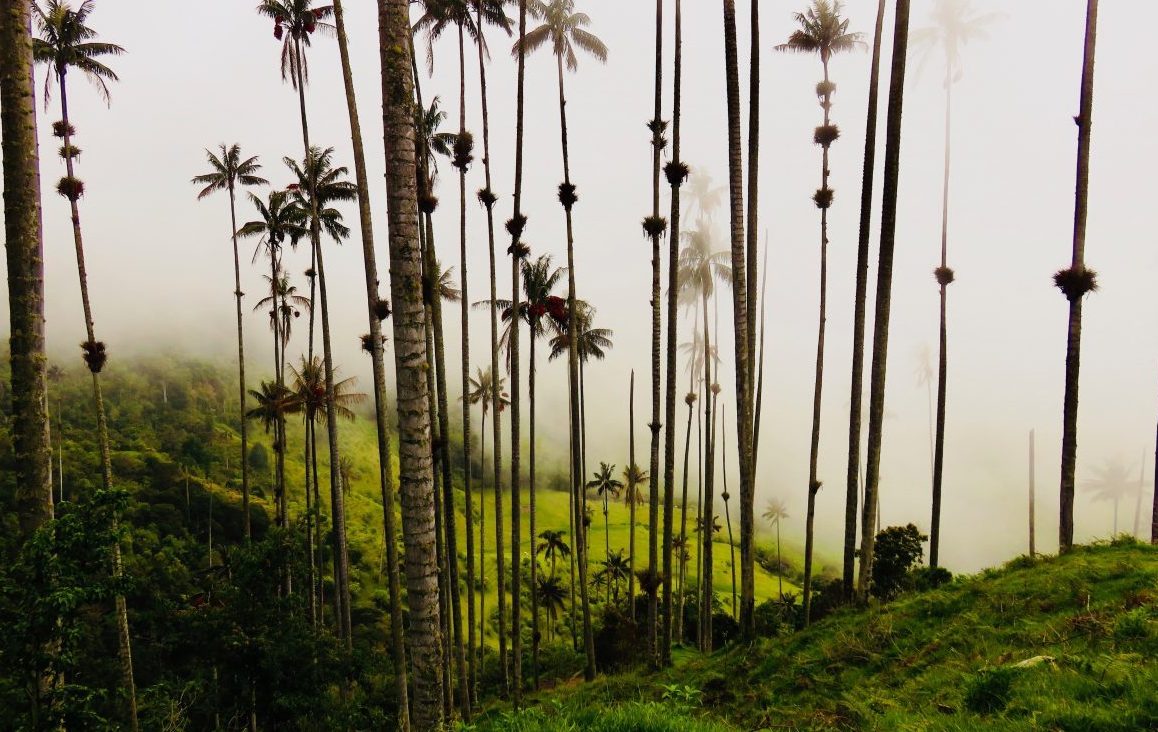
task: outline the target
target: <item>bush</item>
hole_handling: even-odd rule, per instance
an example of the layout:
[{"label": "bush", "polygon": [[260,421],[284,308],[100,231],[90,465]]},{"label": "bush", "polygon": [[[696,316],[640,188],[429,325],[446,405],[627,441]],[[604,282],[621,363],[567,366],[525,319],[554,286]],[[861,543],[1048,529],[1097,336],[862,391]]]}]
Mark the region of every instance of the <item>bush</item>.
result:
[{"label": "bush", "polygon": [[872,564],[873,595],[883,600],[892,599],[903,590],[910,570],[923,556],[922,543],[929,538],[920,533],[916,526],[911,523],[903,527],[889,527],[878,533]]},{"label": "bush", "polygon": [[951,582],[953,578],[952,573],[943,567],[919,567],[911,571],[910,581],[913,588],[919,591],[925,591],[935,589]]},{"label": "bush", "polygon": [[999,667],[982,670],[968,682],[965,697],[965,705],[969,710],[979,714],[998,712],[1005,709],[1012,697],[1012,685],[1018,669],[1006,667]]},{"label": "bush", "polygon": [[600,625],[595,634],[594,643],[597,666],[602,670],[609,671],[624,669],[642,662],[647,658],[645,646],[645,636],[634,621],[617,607],[605,605]]}]

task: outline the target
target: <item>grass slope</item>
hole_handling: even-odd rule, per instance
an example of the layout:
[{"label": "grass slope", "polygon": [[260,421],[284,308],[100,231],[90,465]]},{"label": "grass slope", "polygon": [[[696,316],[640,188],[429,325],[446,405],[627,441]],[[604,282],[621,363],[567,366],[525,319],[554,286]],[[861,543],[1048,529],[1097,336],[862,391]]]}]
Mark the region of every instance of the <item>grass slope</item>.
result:
[{"label": "grass slope", "polygon": [[590,730],[584,719],[617,719],[596,728],[642,732],[673,729],[750,730],[1049,730],[1115,732],[1158,730],[1158,549],[1121,540],[1114,544],[1079,548],[1067,556],[1016,560],[999,569],[960,579],[935,591],[907,595],[887,605],[840,612],[803,632],[722,651],[709,658],[681,654],[675,668],[658,674],[629,674],[603,678],[521,714],[499,713],[477,724],[473,730]]}]

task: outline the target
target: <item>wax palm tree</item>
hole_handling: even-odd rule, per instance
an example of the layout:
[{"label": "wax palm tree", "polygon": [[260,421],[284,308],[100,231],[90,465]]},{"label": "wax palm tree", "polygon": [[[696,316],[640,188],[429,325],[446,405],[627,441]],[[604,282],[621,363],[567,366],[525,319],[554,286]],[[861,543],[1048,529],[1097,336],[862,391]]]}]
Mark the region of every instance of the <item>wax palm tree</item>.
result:
[{"label": "wax palm tree", "polygon": [[389,430],[383,349],[382,321],[388,316],[389,304],[380,294],[366,160],[342,4],[339,0],[334,0],[334,18],[350,125],[358,193],[358,202],[368,309],[369,345],[374,383],[375,416],[379,463],[379,482],[382,498],[388,584],[391,608],[391,648],[399,713],[398,726],[405,731],[409,727],[407,679],[402,621],[402,604],[398,563],[394,506],[395,502]]},{"label": "wax palm tree", "polygon": [[596,582],[601,579],[606,582],[609,589],[608,601],[618,603],[620,587],[623,582],[628,579],[630,571],[628,562],[623,550],[619,549],[613,554],[608,554],[605,560],[600,563],[601,568],[595,575]]},{"label": "wax palm tree", "polygon": [[941,505],[945,426],[947,365],[947,288],[955,279],[954,271],[947,264],[949,197],[951,153],[952,88],[962,75],[961,48],[974,40],[981,40],[987,37],[987,27],[1000,17],[999,13],[976,14],[969,0],[937,0],[932,11],[933,25],[913,32],[912,41],[916,49],[923,50],[926,56],[936,47],[944,52],[944,70],[943,85],[945,97],[944,160],[942,198],[942,218],[940,264],[933,272],[939,287],[940,311],[937,392],[937,420],[934,456],[932,502],[932,517],[930,529],[929,566],[938,566],[940,539],[940,511]]},{"label": "wax palm tree", "polygon": [[[685,396],[684,401],[688,408],[688,417],[685,438],[685,445],[682,476],[682,491],[680,511],[680,529],[679,536],[673,538],[673,547],[677,547],[682,554],[687,554],[687,515],[690,441],[692,430],[692,423],[695,406],[698,397],[693,387]],[[685,623],[685,596],[684,587],[686,572],[686,558],[680,562],[678,587],[679,603],[678,620],[675,624],[678,635],[677,640],[682,643]]]},{"label": "wax palm tree", "polygon": [[[483,161],[485,176],[485,187],[477,192],[478,200],[486,209],[488,239],[489,292],[492,303],[497,297],[494,206],[499,199],[492,187],[489,113],[486,68],[487,54],[485,36],[486,22],[494,17],[495,5],[499,11],[504,11],[508,0],[469,0],[475,11],[475,24],[477,29],[476,46],[478,54],[483,144]],[[502,472],[501,459],[501,426],[497,416],[501,410],[501,399],[497,383],[492,383],[491,408],[496,416],[492,423],[493,461],[493,479],[497,496],[501,489]],[[490,372],[497,374],[499,366],[498,319],[496,310],[492,307],[489,312],[490,326]],[[519,147],[521,151],[522,95],[522,66],[520,62],[519,124]],[[496,23],[510,35],[512,31],[510,21],[503,15],[504,23]],[[505,647],[503,650],[504,676],[505,681]],[[525,31],[525,6],[522,26]]]},{"label": "wax palm tree", "polygon": [[[617,497],[625,485],[613,476],[615,466],[602,462],[600,470],[593,474],[593,479],[586,483],[586,487],[594,489],[602,501],[605,527],[605,557],[610,557],[609,528],[609,501],[613,496]],[[610,599],[610,583],[608,588],[608,596]]]},{"label": "wax palm tree", "polygon": [[557,632],[558,617],[564,608],[566,593],[564,588],[555,576],[539,577],[536,591],[538,604],[545,609],[551,621],[548,625],[549,641],[552,631]]},{"label": "wax palm tree", "polygon": [[777,574],[780,597],[783,601],[783,583],[782,579],[783,569],[781,554],[780,529],[782,519],[789,518],[785,504],[781,499],[773,498],[768,501],[762,517],[771,526],[776,530],[777,542]]},{"label": "wax palm tree", "polygon": [[566,559],[571,555],[571,549],[564,539],[566,532],[559,530],[545,530],[537,536],[542,540],[537,546],[535,552],[536,556],[542,554],[545,560],[549,561],[551,565],[550,579],[554,580],[557,576],[556,567],[557,560],[561,558]]},{"label": "wax palm tree", "polygon": [[[568,70],[575,71],[578,67],[577,48],[604,62],[609,52],[602,41],[585,29],[591,19],[584,13],[575,12],[573,0],[530,0],[526,4],[542,23],[534,29],[521,35],[513,50],[521,60],[528,54],[548,45],[556,60],[564,178],[558,189],[558,198],[564,210],[567,230],[568,268],[568,302],[573,304],[577,302],[572,211],[578,200],[577,189],[571,179],[563,68],[565,60]],[[572,475],[578,480],[582,475],[580,433],[580,365],[578,351],[572,351],[569,357],[569,372],[573,460]],[[592,681],[595,671],[593,636],[591,629],[586,577],[581,575],[580,584],[584,608],[584,643],[587,659],[585,678]],[[581,534],[577,534],[580,538],[578,545],[578,557],[581,573],[585,574],[586,548]],[[577,307],[571,306],[569,330],[577,331]]]},{"label": "wax palm tree", "polygon": [[1092,495],[1094,502],[1110,502],[1113,507],[1113,536],[1118,535],[1118,528],[1119,506],[1122,498],[1134,490],[1132,472],[1128,465],[1120,459],[1106,461],[1094,470],[1092,475],[1080,486]]},{"label": "wax palm tree", "polygon": [[433,467],[431,463],[430,412],[427,389],[428,352],[424,331],[422,251],[419,242],[418,181],[416,177],[415,132],[412,101],[415,94],[407,0],[378,0],[382,79],[385,98],[396,102],[383,105],[385,145],[392,152],[385,161],[389,219],[389,257],[399,424],[400,484],[403,538],[405,547],[408,608],[410,612],[409,638],[413,692],[411,725],[418,732],[434,731],[443,727],[442,706],[441,646],[434,522]]},{"label": "wax palm tree", "polygon": [[44,304],[44,270],[42,254],[42,228],[35,99],[29,92],[34,86],[34,38],[31,32],[32,6],[23,2],[6,6],[0,17],[0,78],[7,80],[0,88],[0,127],[4,143],[3,172],[4,237],[7,253],[10,330],[13,472],[17,489],[13,496],[20,540],[25,540],[53,516],[52,483],[52,449],[48,426],[48,383],[51,379],[45,354]]},{"label": "wax palm tree", "polygon": [[[729,255],[725,250],[714,251],[709,227],[704,225],[683,233],[686,244],[680,254],[677,272],[677,286],[680,300],[692,307],[699,301],[704,324],[703,337],[703,350],[700,362],[706,385],[714,385],[711,366],[713,358],[710,338],[708,304],[715,293],[717,282],[730,283],[732,270],[728,263]],[[705,394],[704,407],[705,431],[710,436],[704,458],[704,473],[703,510],[713,512],[715,446],[712,437],[715,433],[715,398],[710,391]],[[705,539],[703,558],[705,566],[703,576],[711,576],[713,559],[710,539]],[[706,620],[705,614],[701,612],[700,618]]]},{"label": "wax palm tree", "polygon": [[[322,316],[323,357],[326,365],[327,394],[333,394],[333,363],[328,313],[328,296],[323,256],[320,244],[320,232],[323,225],[324,199],[318,185],[323,185],[322,170],[311,170],[311,163],[315,162],[321,167],[323,159],[310,144],[309,130],[305,101],[305,86],[309,82],[307,53],[313,33],[333,34],[333,26],[325,21],[333,16],[333,6],[313,6],[312,0],[263,0],[257,7],[257,13],[274,21],[274,37],[282,42],[281,65],[282,78],[289,81],[298,94],[306,178],[303,195],[309,206],[310,243],[319,285]],[[351,636],[349,575],[344,504],[339,477],[335,470],[330,470],[330,487],[334,532],[337,548],[336,560],[339,570],[335,579],[337,594],[342,607],[339,617],[340,636],[348,641]],[[337,425],[331,420],[327,430],[330,464],[334,466],[340,464]]]},{"label": "wax palm tree", "polygon": [[[258,214],[258,218],[243,224],[237,233],[240,238],[258,237],[270,259],[270,274],[267,281],[273,284],[281,281],[281,257],[286,244],[293,246],[306,235],[305,213],[286,190],[273,190],[264,201],[250,191],[248,195]],[[285,346],[288,339],[282,334],[281,327],[282,319],[275,315],[271,322],[274,339],[275,384],[284,386]],[[277,503],[280,519],[285,485],[285,451],[276,452],[275,483],[275,494],[279,499]],[[277,425],[275,429],[275,445],[284,445],[284,425]],[[276,312],[280,309],[280,305],[272,309]]]},{"label": "wax palm tree", "polygon": [[[57,184],[58,193],[69,200],[83,311],[86,329],[86,341],[81,345],[85,361],[92,375],[94,404],[98,425],[103,487],[112,490],[112,471],[107,419],[99,377],[107,359],[105,344],[96,340],[86,269],[78,200],[84,195],[84,183],[75,175],[75,160],[81,152],[73,143],[74,130],[69,116],[67,78],[70,69],[75,69],[91,82],[104,101],[109,102],[108,81],[118,81],[118,75],[100,59],[124,54],[125,50],[119,45],[95,40],[99,34],[86,23],[95,6],[92,0],[86,0],[74,11],[66,1],[49,0],[43,9],[33,3],[40,37],[33,38],[33,57],[35,62],[48,65],[51,71],[46,74],[44,92],[46,107],[53,81],[59,86],[61,120],[53,125],[54,135],[64,140],[59,153],[65,163],[66,173]],[[117,593],[115,600],[118,630],[118,651],[131,728],[138,730],[137,702],[127,610],[123,594]],[[117,542],[114,546],[113,573],[118,580],[121,575],[121,548]],[[114,531],[118,518],[114,516]]]},{"label": "wax palm tree", "polygon": [[1088,0],[1081,91],[1080,113],[1075,120],[1079,128],[1075,204],[1075,220],[1071,266],[1055,273],[1054,282],[1069,302],[1069,311],[1063,420],[1060,501],[1059,544],[1061,553],[1069,552],[1073,543],[1073,520],[1074,478],[1076,466],[1077,421],[1082,303],[1085,295],[1097,289],[1096,273],[1085,266],[1085,242],[1089,183],[1090,147],[1098,1]]},{"label": "wax palm tree", "polygon": [[[665,390],[664,435],[663,500],[664,509],[662,554],[663,624],[659,661],[662,666],[671,665],[671,649],[673,638],[672,563],[674,528],[676,401],[676,349],[678,341],[678,289],[670,286],[667,295],[667,338],[665,346]],[[671,189],[668,273],[669,282],[678,282],[678,251],[680,239],[680,192],[691,170],[681,159],[682,37],[682,9],[680,0],[675,0],[674,67],[672,133],[673,143],[672,158],[665,166],[664,172]]]},{"label": "wax palm tree", "polygon": [[241,302],[244,294],[241,290],[236,211],[236,195],[238,187],[268,185],[268,181],[256,174],[262,168],[256,156],[243,159],[239,145],[235,144],[228,147],[223,142],[219,147],[219,155],[206,149],[206,156],[211,172],[193,177],[192,182],[202,187],[198,195],[200,201],[215,192],[224,191],[229,194],[234,269],[239,366],[239,386],[242,496],[244,533],[247,540],[251,538],[251,524],[249,512],[248,454],[247,423],[244,416],[246,408],[245,367],[242,308]]},{"label": "wax palm tree", "polygon": [[869,421],[864,500],[862,512],[860,566],[856,594],[866,599],[870,589],[873,555],[875,546],[881,442],[883,429],[886,365],[896,229],[903,105],[903,91],[907,62],[910,8],[910,0],[897,0],[888,112],[886,124],[886,146],[882,200],[881,235],[878,263],[870,389]]},{"label": "wax palm tree", "polygon": [[854,597],[858,494],[861,484],[861,465],[860,461],[863,393],[864,341],[870,242],[877,138],[880,62],[886,0],[878,0],[870,73],[867,109],[866,133],[859,222],[854,304],[854,325],[850,397],[850,412],[846,488],[843,564],[843,588],[845,600],[850,602]]},{"label": "wax palm tree", "polygon": [[[644,232],[651,239],[652,251],[651,326],[652,402],[650,466],[650,474],[657,475],[660,469],[661,413],[661,346],[662,326],[660,241],[667,229],[667,220],[660,215],[660,185],[661,155],[667,144],[666,132],[668,124],[662,116],[663,25],[663,0],[656,0],[654,88],[654,112],[647,124],[651,134],[649,143],[652,149],[652,207],[649,215],[643,219]],[[655,482],[650,486],[648,571],[651,577],[660,578],[659,545],[659,483]],[[648,593],[647,632],[647,648],[653,664],[658,667],[661,662],[658,632],[658,597],[655,591]],[[634,533],[632,533],[632,544],[629,553],[632,571],[629,575],[629,597],[632,601],[631,612],[634,619]],[[634,447],[632,449],[630,466],[635,466]],[[634,529],[634,501],[632,507],[632,529]]]},{"label": "wax palm tree", "polygon": [[[471,4],[465,0],[425,0],[426,13],[415,24],[415,31],[425,31],[428,42],[428,60],[433,71],[433,42],[450,28],[457,28],[460,81],[459,129],[454,142],[452,163],[459,171],[459,188],[461,287],[463,294],[467,293],[467,259],[466,174],[473,160],[474,137],[466,130],[466,95],[465,36],[469,35],[476,43],[480,43],[479,27],[471,13]],[[469,676],[473,680],[475,676],[473,649],[474,606],[473,597],[473,529],[468,527],[467,535],[468,615],[471,655],[469,662]],[[469,305],[465,296],[461,302],[461,377],[464,394],[468,388],[470,351],[469,336]],[[503,8],[503,0],[478,0],[474,5],[479,15],[496,24],[509,27]],[[471,447],[469,405],[463,404],[463,453],[469,457]],[[465,475],[464,491],[468,521],[473,512],[472,507],[471,474],[468,470]],[[469,717],[469,700],[464,679],[460,679],[463,690],[460,703],[465,717]]]},{"label": "wax palm tree", "polygon": [[823,113],[823,124],[814,131],[814,142],[822,147],[821,186],[812,197],[820,212],[820,290],[816,362],[814,386],[809,472],[804,581],[803,595],[805,624],[810,621],[812,556],[814,536],[815,498],[821,486],[817,473],[824,366],[827,293],[828,212],[835,196],[829,186],[830,167],[829,156],[831,144],[839,138],[839,128],[831,122],[832,98],[837,86],[830,80],[829,65],[834,55],[864,46],[861,33],[847,31],[850,21],[840,15],[843,9],[839,0],[813,0],[811,7],[803,13],[796,13],[794,17],[800,27],[793,32],[787,42],[776,47],[778,51],[820,55],[824,78],[815,88]]},{"label": "wax palm tree", "polygon": [[741,139],[738,49],[735,0],[723,0],[726,92],[728,127],[730,224],[733,288],[734,343],[736,368],[737,438],[740,470],[741,596],[741,632],[748,640],[755,637],[754,608],[754,562],[753,539],[754,490],[749,472],[752,465],[751,423],[753,411],[749,362],[749,329],[755,326],[748,318],[747,254],[746,250]]},{"label": "wax palm tree", "polygon": [[[500,392],[500,412],[510,404],[509,396],[503,390],[505,386],[505,379],[499,376],[495,385],[495,372],[488,367],[485,371],[481,368],[476,369],[477,377],[470,379],[470,388],[465,399],[470,406],[481,405],[480,436],[480,468],[484,477],[482,489],[486,490],[485,477],[486,473],[485,452],[487,415],[491,408],[491,396],[496,385]],[[479,501],[479,543],[478,548],[479,564],[478,582],[481,587],[485,582],[485,562],[481,561],[485,554],[485,502]],[[485,606],[485,594],[479,594],[479,621],[480,645],[485,638],[486,617]]]}]

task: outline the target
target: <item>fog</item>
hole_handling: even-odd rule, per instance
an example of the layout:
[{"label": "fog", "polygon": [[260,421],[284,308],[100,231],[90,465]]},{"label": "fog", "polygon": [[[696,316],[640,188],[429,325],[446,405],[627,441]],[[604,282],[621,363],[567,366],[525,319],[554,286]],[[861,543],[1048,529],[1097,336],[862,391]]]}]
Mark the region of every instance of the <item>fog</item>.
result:
[{"label": "fog", "polygon": [[[942,540],[942,560],[952,570],[974,570],[1026,551],[1027,433],[1037,430],[1038,547],[1056,550],[1057,494],[1067,308],[1050,275],[1070,263],[1077,111],[1085,2],[974,0],[977,12],[1004,11],[988,35],[963,49],[964,74],[955,87],[949,262],[958,279],[949,290],[949,387]],[[90,25],[129,54],[109,61],[119,74],[110,109],[77,75],[70,77],[70,105],[86,190],[81,209],[97,334],[113,358],[154,348],[236,359],[227,197],[222,194],[197,203],[190,177],[207,171],[204,148],[235,141],[265,164],[264,174],[277,188],[291,181],[281,156],[302,157],[297,95],[279,76],[279,44],[248,2],[207,0],[196,5],[99,0]],[[1112,510],[1079,487],[1103,461],[1119,456],[1137,474],[1143,452],[1152,455],[1158,376],[1158,320],[1151,295],[1158,258],[1151,190],[1158,105],[1139,83],[1158,75],[1158,58],[1144,52],[1158,18],[1158,5],[1108,2],[1100,15],[1087,263],[1099,273],[1100,288],[1084,309],[1076,541],[1110,536]],[[650,244],[639,223],[650,211],[654,4],[589,0],[579,4],[611,51],[606,66],[582,56],[578,73],[566,75],[573,177],[581,199],[575,210],[578,293],[597,307],[596,325],[613,329],[615,346],[605,361],[587,366],[589,462],[627,463],[628,373],[636,370],[637,461],[646,466],[650,384]],[[763,3],[760,232],[769,242],[767,366],[757,509],[772,495],[787,500],[791,529],[803,535],[818,299],[818,212],[810,198],[819,184],[820,150],[811,140],[821,116],[813,89],[822,72],[818,58],[774,53],[795,27],[787,4]],[[943,95],[939,58],[911,67],[906,93],[882,476],[882,522],[928,524],[930,484],[929,394],[918,376],[924,352],[935,361],[941,206]],[[828,328],[817,518],[819,550],[829,560],[838,556],[843,519],[854,273],[870,54],[856,51],[833,59],[834,119],[843,136],[832,148]],[[721,186],[727,181],[722,29],[719,3],[685,1],[683,159]],[[528,58],[525,203],[531,251],[565,263],[564,220],[554,192],[562,177],[555,68],[551,57]],[[55,360],[76,360],[83,331],[67,203],[53,192],[62,169],[49,123],[60,115],[56,93],[40,120],[50,349]],[[386,227],[376,10],[371,2],[349,2],[346,9],[383,268]],[[346,210],[355,237],[327,255],[336,361],[368,385],[369,366],[357,339],[367,328],[356,209]],[[509,217],[513,174],[515,68],[508,39],[489,28],[491,137],[498,222]],[[335,40],[317,36],[311,49],[308,100],[312,142],[336,148],[336,161],[353,165]],[[565,366],[547,361],[540,351],[540,434],[544,451],[565,448]],[[457,46],[449,36],[437,45],[433,78],[423,77],[424,96],[440,95],[451,132],[458,124]],[[450,165],[445,162],[436,225],[441,259],[458,273],[457,190]],[[469,209],[469,300],[488,298],[485,213],[471,194]],[[245,325],[252,387],[268,368],[270,338],[266,314],[249,312]],[[467,51],[468,126],[479,141],[467,191],[483,187],[477,57]],[[730,295],[721,290],[722,403],[732,411]],[[446,336],[451,405],[458,396],[459,325],[456,307],[447,307]],[[471,371],[489,362],[487,314],[471,311]],[[870,41],[876,2],[848,0],[844,13]],[[242,271],[248,309],[260,298],[262,261]],[[302,289],[308,253],[287,255],[287,268]],[[741,1],[741,67],[746,77],[748,2]],[[510,297],[509,263],[500,246],[499,297]],[[735,486],[734,421],[728,417],[728,480]],[[929,25],[929,3],[913,3],[913,29]],[[716,215],[715,246],[727,247],[726,209]],[[886,22],[881,131],[892,20]],[[665,119],[671,116],[670,64],[665,63]],[[1132,524],[1133,495],[1123,502],[1123,527]],[[881,208],[873,210],[873,269]],[[237,207],[240,223],[254,217],[244,198]],[[294,341],[304,350],[304,317]],[[682,325],[680,341],[691,335],[690,317]],[[687,413],[680,402],[678,443]]]}]

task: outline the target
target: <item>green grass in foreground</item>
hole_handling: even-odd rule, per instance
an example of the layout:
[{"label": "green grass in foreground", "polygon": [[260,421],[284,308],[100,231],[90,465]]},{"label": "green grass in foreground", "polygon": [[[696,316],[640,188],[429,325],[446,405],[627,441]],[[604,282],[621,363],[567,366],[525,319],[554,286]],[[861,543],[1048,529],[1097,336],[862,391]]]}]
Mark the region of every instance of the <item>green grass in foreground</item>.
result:
[{"label": "green grass in foreground", "polygon": [[592,684],[553,690],[527,712],[489,716],[472,728],[478,730],[821,730],[1063,730],[1067,732],[1131,732],[1158,728],[1158,548],[1119,541],[1112,545],[1082,547],[1065,556],[1014,560],[1003,568],[960,579],[938,590],[904,596],[890,605],[842,611],[801,633],[723,650],[708,658],[681,653],[674,668],[657,674],[641,672],[601,678]]}]

